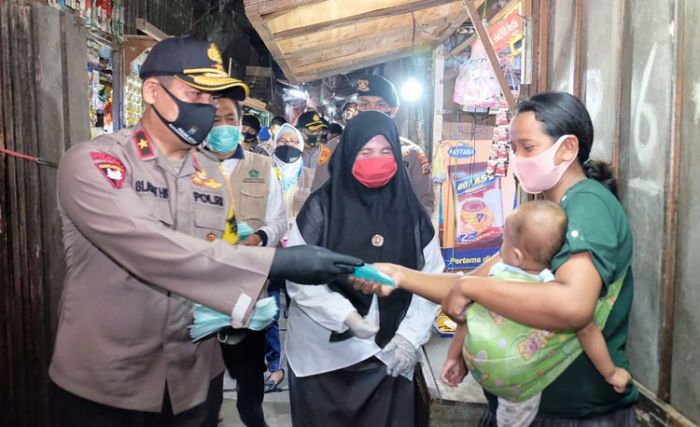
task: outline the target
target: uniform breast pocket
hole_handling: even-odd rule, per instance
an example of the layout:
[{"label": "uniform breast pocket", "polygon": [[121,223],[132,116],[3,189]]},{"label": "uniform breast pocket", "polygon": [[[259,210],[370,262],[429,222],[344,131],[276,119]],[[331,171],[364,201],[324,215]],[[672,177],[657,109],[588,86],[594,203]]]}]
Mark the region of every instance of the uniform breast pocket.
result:
[{"label": "uniform breast pocket", "polygon": [[226,222],[226,215],[224,209],[204,208],[200,208],[195,211],[195,227],[196,237],[211,241],[223,238]]},{"label": "uniform breast pocket", "polygon": [[258,188],[242,188],[240,194],[236,214],[238,221],[255,222],[264,222],[266,211],[267,199],[265,191],[262,191]]},{"label": "uniform breast pocket", "polygon": [[168,200],[152,200],[150,204],[149,212],[150,216],[158,221],[162,225],[168,228],[172,228],[174,223],[172,217],[170,210]]}]

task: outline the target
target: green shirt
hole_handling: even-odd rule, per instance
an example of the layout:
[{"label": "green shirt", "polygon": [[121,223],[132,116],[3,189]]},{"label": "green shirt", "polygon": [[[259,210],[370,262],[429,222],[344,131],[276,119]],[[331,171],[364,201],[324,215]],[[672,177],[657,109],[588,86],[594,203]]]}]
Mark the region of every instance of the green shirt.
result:
[{"label": "green shirt", "polygon": [[[608,286],[627,273],[618,297],[602,332],[615,365],[629,370],[629,362],[624,350],[628,335],[628,324],[633,295],[633,280],[631,268],[633,245],[631,229],[622,205],[606,188],[597,181],[586,179],[572,186],[562,198],[561,205],[567,214],[568,226],[565,243],[552,262],[552,268],[554,272],[574,254],[588,251],[603,282],[601,297],[605,296]],[[586,354],[582,353],[554,382],[543,391],[539,416],[551,418],[588,418],[603,415],[632,405],[638,399],[638,390],[632,385],[624,394],[617,393],[598,372]],[[493,397],[488,396],[492,411],[497,403]]]}]

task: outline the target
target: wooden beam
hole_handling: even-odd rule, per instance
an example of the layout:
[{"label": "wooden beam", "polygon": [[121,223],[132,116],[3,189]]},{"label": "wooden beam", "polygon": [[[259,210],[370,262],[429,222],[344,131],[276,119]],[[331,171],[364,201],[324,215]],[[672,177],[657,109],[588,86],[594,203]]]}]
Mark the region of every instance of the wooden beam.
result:
[{"label": "wooden beam", "polygon": [[136,18],[136,28],[140,31],[156,40],[156,41],[160,41],[164,39],[170,38],[171,36],[162,31],[144,19],[140,18]]},{"label": "wooden beam", "polygon": [[513,110],[516,105],[515,99],[507,83],[504,75],[499,63],[497,56],[490,39],[482,22],[478,15],[478,12],[472,0],[463,0],[463,4],[467,9],[470,18],[483,45],[488,58],[499,83],[502,92],[507,102],[510,109]]},{"label": "wooden beam", "polygon": [[[327,49],[334,50],[338,48],[338,40],[342,41],[342,46],[364,42],[369,38],[391,37],[399,33],[403,33],[408,37],[412,37],[413,27],[412,15],[408,14],[381,20],[377,20],[357,23],[340,28],[327,31],[308,34],[298,37],[279,41],[278,44],[285,57],[290,59]],[[436,46],[445,37],[449,36],[451,28],[455,28],[468,18],[461,3],[448,3],[443,6],[425,10],[414,13],[417,28],[416,37],[421,40],[431,40]]]},{"label": "wooden beam", "polygon": [[[296,69],[307,64],[316,64],[338,58],[347,57],[353,55],[360,55],[364,52],[375,50],[384,46],[388,48],[382,49],[387,51],[389,46],[393,46],[400,44],[400,48],[410,48],[412,44],[411,34],[401,33],[396,33],[391,36],[387,36],[384,34],[370,34],[369,36],[377,37],[351,43],[346,43],[334,49],[330,48],[319,49],[304,55],[297,55],[295,51],[293,55],[285,55],[285,59],[290,62],[290,66]],[[420,44],[424,43],[421,38]]]},{"label": "wooden beam", "polygon": [[389,17],[401,15],[446,4],[446,0],[424,0],[397,6],[378,9],[368,12],[323,22],[314,23],[310,25],[277,32],[273,33],[275,40],[281,40],[300,36],[305,34],[337,28],[349,25],[360,21],[365,22],[369,20],[384,19]]},{"label": "wooden beam", "polygon": [[360,52],[347,54],[342,56],[333,57],[324,61],[319,61],[293,67],[296,72],[300,74],[306,73],[315,69],[330,69],[336,66],[363,60],[367,58],[389,54],[401,51],[406,56],[410,56],[413,50],[413,42],[409,39],[407,40],[401,40],[392,44],[381,44],[370,49],[361,50]]},{"label": "wooden beam", "polygon": [[681,144],[683,104],[684,94],[689,88],[685,89],[684,70],[686,55],[684,50],[686,33],[683,28],[688,19],[683,15],[682,6],[676,3],[674,7],[674,39],[673,55],[675,68],[674,89],[673,95],[669,168],[667,178],[667,193],[664,210],[666,214],[665,218],[661,299],[661,330],[659,334],[660,345],[659,370],[659,398],[667,402],[671,402],[671,386],[673,363],[673,352],[677,281],[676,281],[678,265],[676,261],[679,248],[679,237],[678,222],[678,205],[680,190],[681,162]]},{"label": "wooden beam", "polygon": [[[357,33],[351,37],[342,39],[344,46],[355,46],[367,41],[373,42],[377,42],[382,39],[392,37],[401,34],[405,34],[410,37],[411,28],[403,26],[399,26],[390,28],[381,33],[371,33],[373,34]],[[324,51],[338,49],[338,40],[328,37],[324,43],[310,45],[284,54],[285,60],[291,60],[309,56],[313,56],[318,53]],[[376,39],[371,38],[376,37]]]},{"label": "wooden beam", "polygon": [[[488,24],[492,24],[497,22],[504,18],[505,16],[517,7],[518,4],[522,2],[522,0],[509,0],[511,1],[492,17]],[[450,56],[454,56],[460,53],[475,41],[477,37],[477,34],[473,34],[468,38],[450,51]],[[477,8],[481,6],[484,2],[484,0],[479,0],[475,2]],[[529,16],[524,13],[523,16]]]},{"label": "wooden beam", "polygon": [[333,75],[347,73],[379,64],[390,62],[399,59],[404,58],[413,54],[413,50],[408,50],[388,55],[384,53],[367,58],[360,61],[355,61],[351,63],[338,65],[330,68],[322,69],[318,69],[308,73],[299,75],[298,78],[299,82],[306,82],[316,80]]},{"label": "wooden beam", "polygon": [[269,51],[276,60],[285,75],[292,83],[296,83],[294,74],[288,64],[284,59],[283,55],[273,37],[271,32],[260,15],[254,7],[249,8],[248,4],[254,2],[246,0],[244,4],[245,6],[246,16],[248,17],[249,21],[263,41]]},{"label": "wooden beam", "polygon": [[325,0],[244,0],[244,3],[246,11],[251,10],[262,16],[275,13],[284,12],[297,7],[320,2]]}]

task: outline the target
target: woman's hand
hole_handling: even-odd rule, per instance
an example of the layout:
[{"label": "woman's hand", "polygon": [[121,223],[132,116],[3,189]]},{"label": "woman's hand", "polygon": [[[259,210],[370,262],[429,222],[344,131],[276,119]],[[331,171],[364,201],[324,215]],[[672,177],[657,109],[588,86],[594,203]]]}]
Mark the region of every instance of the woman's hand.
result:
[{"label": "woman's hand", "polygon": [[445,314],[458,324],[465,323],[466,320],[465,315],[465,311],[467,307],[472,301],[464,295],[462,289],[463,281],[468,280],[468,277],[463,277],[453,286],[451,290],[442,302],[442,307]]},{"label": "woman's hand", "polygon": [[386,263],[374,263],[373,265],[381,272],[385,274],[391,278],[396,284],[399,288],[404,280],[406,267],[401,266],[396,264]]},{"label": "woman's hand", "polygon": [[467,369],[463,358],[461,356],[457,358],[450,358],[448,357],[443,366],[441,371],[440,378],[443,383],[450,387],[457,387],[463,381],[467,374]]},{"label": "woman's hand", "polygon": [[353,275],[348,277],[349,282],[353,285],[354,289],[359,290],[366,294],[374,294],[381,297],[386,297],[390,295],[396,288],[391,286],[383,285],[373,281],[370,281],[354,277]]},{"label": "woman's hand", "polygon": [[380,284],[376,282],[357,278],[351,275],[349,278],[350,283],[352,283],[355,289],[360,290],[364,293],[369,294],[375,294],[382,297],[385,297],[389,295],[398,287],[399,287],[403,279],[405,267],[389,263],[376,263],[372,265],[383,273],[390,277],[396,283],[396,287],[389,286]]}]

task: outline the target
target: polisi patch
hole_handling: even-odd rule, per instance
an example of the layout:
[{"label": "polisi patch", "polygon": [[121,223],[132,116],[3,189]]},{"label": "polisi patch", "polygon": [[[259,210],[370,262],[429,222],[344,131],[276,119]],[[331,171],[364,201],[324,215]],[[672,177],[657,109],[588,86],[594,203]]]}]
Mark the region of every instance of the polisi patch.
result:
[{"label": "polisi patch", "polygon": [[197,192],[193,192],[194,200],[197,203],[201,203],[209,205],[223,207],[224,205],[224,201],[222,196],[205,193]]},{"label": "polisi patch", "polygon": [[95,165],[112,187],[116,189],[121,189],[126,176],[126,169],[122,162],[117,158],[102,152],[92,151],[90,155],[95,164]]}]

